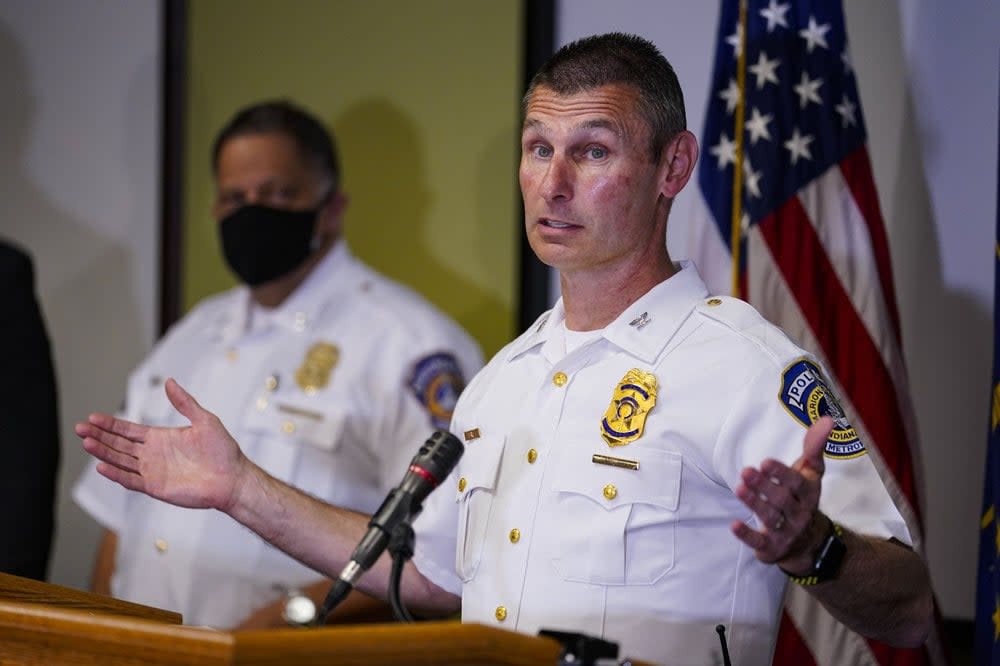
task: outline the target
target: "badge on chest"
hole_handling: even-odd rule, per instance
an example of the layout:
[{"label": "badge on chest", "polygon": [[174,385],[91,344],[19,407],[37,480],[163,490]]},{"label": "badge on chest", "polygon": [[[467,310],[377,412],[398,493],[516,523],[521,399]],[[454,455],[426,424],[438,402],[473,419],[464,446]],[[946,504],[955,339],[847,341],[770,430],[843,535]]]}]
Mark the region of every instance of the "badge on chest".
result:
[{"label": "badge on chest", "polygon": [[610,447],[624,446],[642,437],[646,418],[656,403],[658,387],[657,378],[651,373],[633,368],[627,372],[615,389],[612,398],[601,423],[601,436]]}]

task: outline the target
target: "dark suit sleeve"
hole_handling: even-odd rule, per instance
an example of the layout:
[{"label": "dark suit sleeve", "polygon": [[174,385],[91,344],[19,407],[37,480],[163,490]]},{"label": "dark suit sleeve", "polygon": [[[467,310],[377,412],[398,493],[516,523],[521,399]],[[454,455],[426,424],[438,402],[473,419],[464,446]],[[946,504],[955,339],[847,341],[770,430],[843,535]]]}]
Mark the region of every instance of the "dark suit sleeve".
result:
[{"label": "dark suit sleeve", "polygon": [[25,253],[0,242],[0,355],[3,359],[0,372],[0,444],[3,448],[3,461],[0,470],[0,571],[41,580],[45,579],[51,546],[54,523],[55,485],[59,461],[59,426],[56,383],[49,341],[39,305],[35,297],[34,274],[30,259]]}]

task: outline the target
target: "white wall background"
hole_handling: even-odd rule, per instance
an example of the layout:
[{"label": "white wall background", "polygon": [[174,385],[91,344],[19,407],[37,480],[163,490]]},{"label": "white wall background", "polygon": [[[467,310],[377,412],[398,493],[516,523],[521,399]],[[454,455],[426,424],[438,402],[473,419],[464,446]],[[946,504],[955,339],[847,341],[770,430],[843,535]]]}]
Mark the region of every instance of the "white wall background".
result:
[{"label": "white wall background", "polygon": [[[122,398],[125,375],[151,345],[155,335],[159,158],[160,17],[158,0],[0,0],[0,200],[0,233],[27,246],[35,255],[41,299],[53,341],[61,395],[63,450],[58,529],[50,579],[61,584],[85,588],[98,533],[96,525],[69,500],[69,488],[85,462],[71,425],[91,410],[113,410]],[[924,453],[928,554],[943,613],[949,617],[972,618],[991,360],[993,249],[996,214],[998,58],[1000,4],[975,1],[882,3],[847,0],[848,30],[870,136],[870,150],[889,235],[905,342]],[[717,20],[716,3],[685,0],[568,0],[560,13],[558,41],[619,28],[652,38],[676,66],[685,89],[690,127],[701,130]],[[686,234],[679,223],[691,206],[683,194],[674,209],[670,242],[682,257]]]},{"label": "white wall background", "polygon": [[[890,244],[905,348],[923,453],[925,526],[928,559],[943,615],[955,618],[973,618],[978,534],[991,379],[994,237],[996,218],[998,83],[1000,4],[969,0],[891,3],[845,0],[849,42],[869,134],[869,148]],[[718,15],[718,3],[680,0],[565,0],[559,4],[557,38],[559,44],[590,34],[618,30],[640,34],[654,41],[674,65],[685,92],[689,128],[700,135],[711,72]],[[668,238],[673,257],[685,257],[688,237],[683,223],[690,215],[695,188],[689,186],[674,204]]]},{"label": "white wall background", "polygon": [[[68,491],[83,465],[85,456],[71,427],[92,410],[115,410],[122,400],[125,377],[153,342],[157,308],[160,37],[158,0],[0,0],[0,219],[0,234],[24,245],[34,256],[40,299],[52,341],[60,396],[62,449],[57,530],[49,580],[78,588],[87,586],[99,531],[96,524],[72,503]],[[4,442],[4,446],[30,446],[29,442]]]}]

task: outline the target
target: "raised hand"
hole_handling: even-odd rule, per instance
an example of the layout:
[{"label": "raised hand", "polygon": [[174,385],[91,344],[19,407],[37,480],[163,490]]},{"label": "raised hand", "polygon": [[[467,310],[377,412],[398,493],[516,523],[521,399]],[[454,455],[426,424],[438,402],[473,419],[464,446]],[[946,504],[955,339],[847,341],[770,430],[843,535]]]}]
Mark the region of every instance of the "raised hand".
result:
[{"label": "raised hand", "polygon": [[86,422],[78,423],[75,428],[85,450],[100,460],[96,468],[99,473],[125,487],[180,506],[192,508],[215,508],[225,511],[234,500],[236,491],[249,462],[217,417],[200,406],[197,401],[170,378],[165,385],[167,397],[176,409],[191,422],[191,426],[176,428],[151,427],[116,418],[106,414],[91,414]]},{"label": "raised hand", "polygon": [[741,483],[736,490],[736,495],[759,519],[763,529],[755,530],[742,521],[735,521],[731,527],[734,534],[747,545],[754,549],[756,557],[763,562],[780,564],[791,572],[802,570],[810,565],[814,543],[826,526],[824,520],[817,524],[818,506],[824,469],[823,451],[834,422],[830,417],[822,417],[808,429],[804,438],[802,455],[790,467],[773,459],[764,459],[759,468],[747,467],[741,473]]}]

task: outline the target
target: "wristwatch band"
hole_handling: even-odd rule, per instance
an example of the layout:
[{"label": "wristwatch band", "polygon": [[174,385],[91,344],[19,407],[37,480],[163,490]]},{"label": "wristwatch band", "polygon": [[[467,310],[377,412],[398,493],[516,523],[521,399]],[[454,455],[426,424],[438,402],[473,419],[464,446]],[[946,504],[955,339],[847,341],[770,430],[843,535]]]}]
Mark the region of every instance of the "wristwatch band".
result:
[{"label": "wristwatch band", "polygon": [[813,565],[810,573],[804,576],[797,576],[785,571],[790,580],[802,586],[811,586],[834,579],[839,571],[846,551],[846,546],[842,539],[843,529],[831,520],[829,532],[819,547],[815,552]]}]

